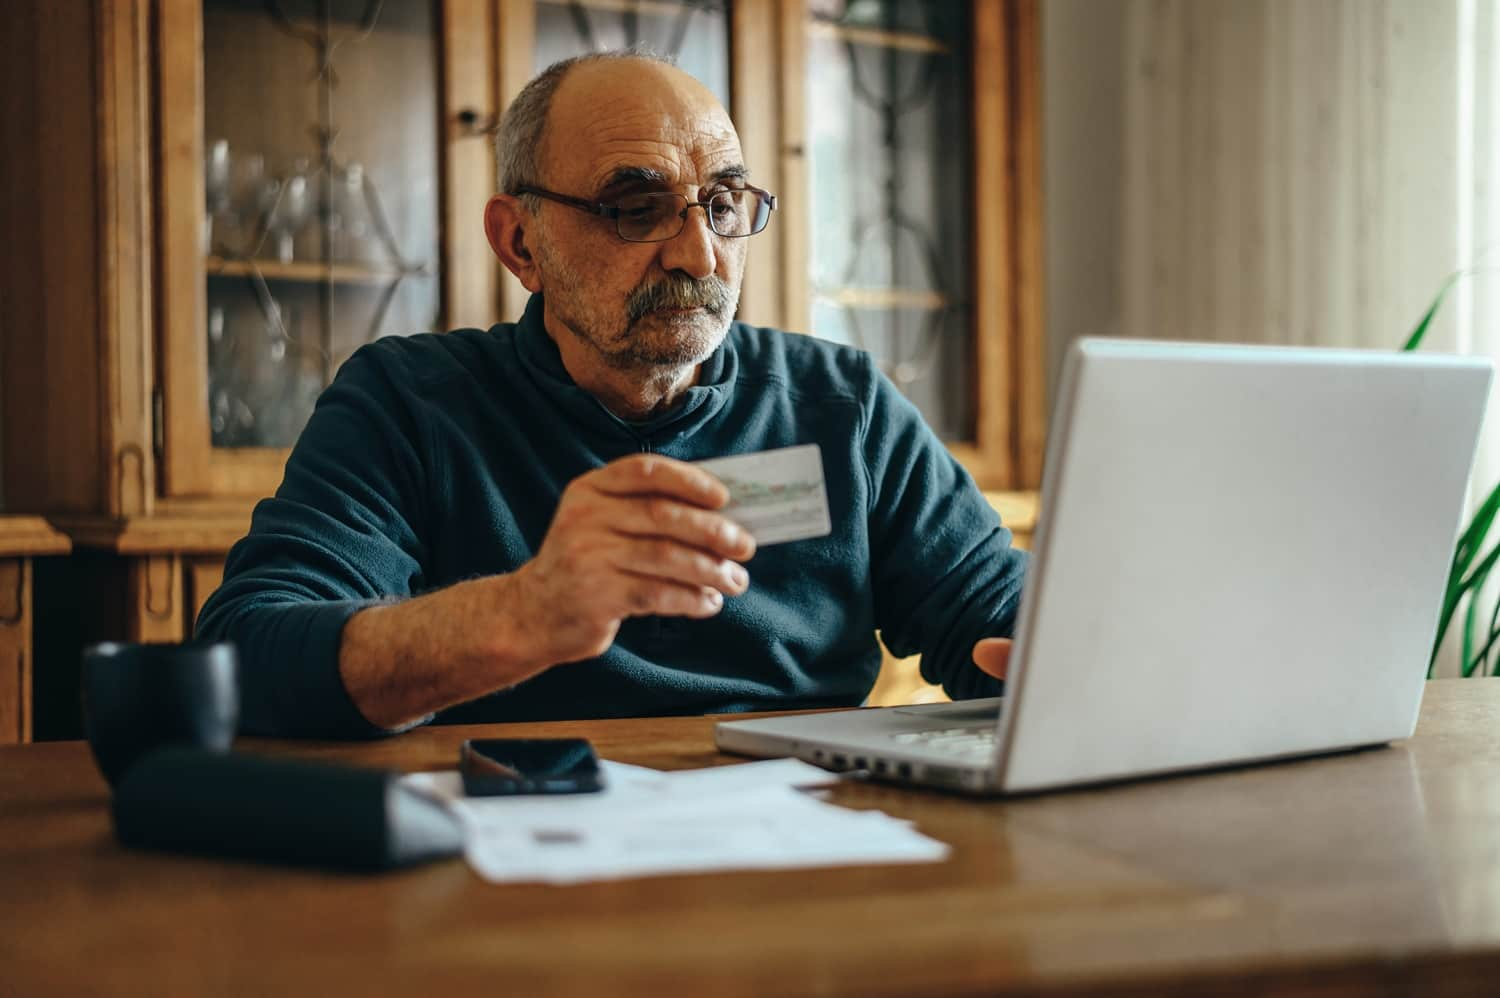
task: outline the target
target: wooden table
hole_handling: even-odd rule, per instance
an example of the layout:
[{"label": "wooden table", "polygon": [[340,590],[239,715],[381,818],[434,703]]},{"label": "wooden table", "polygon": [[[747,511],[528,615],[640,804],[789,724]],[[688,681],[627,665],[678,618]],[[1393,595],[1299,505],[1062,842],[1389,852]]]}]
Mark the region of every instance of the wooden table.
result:
[{"label": "wooden table", "polygon": [[[872,785],[837,790],[839,802],[906,816],[955,848],[946,864],[659,878],[564,888],[484,885],[458,861],[383,876],[342,875],[123,851],[110,836],[104,786],[79,742],[0,747],[0,994],[488,994],[1057,993],[1125,993],[1494,994],[1500,986],[1500,826],[1500,682],[1448,680],[1429,684],[1417,737],[1396,747],[1281,765],[1009,801],[982,802]],[[607,758],[671,769],[729,762],[711,747],[711,717],[509,726],[504,734],[586,734]],[[450,768],[462,737],[496,729],[437,728],[365,745],[245,743],[248,748],[412,769]]]}]

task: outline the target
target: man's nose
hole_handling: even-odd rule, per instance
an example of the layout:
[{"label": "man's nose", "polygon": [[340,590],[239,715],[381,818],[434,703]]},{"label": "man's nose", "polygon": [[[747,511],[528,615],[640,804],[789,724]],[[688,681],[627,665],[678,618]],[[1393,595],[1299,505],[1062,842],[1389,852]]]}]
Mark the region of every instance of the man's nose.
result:
[{"label": "man's nose", "polygon": [[694,279],[701,280],[715,273],[717,265],[715,236],[708,222],[707,207],[688,204],[682,230],[675,236],[661,244],[661,266],[669,272],[675,270],[682,271]]}]

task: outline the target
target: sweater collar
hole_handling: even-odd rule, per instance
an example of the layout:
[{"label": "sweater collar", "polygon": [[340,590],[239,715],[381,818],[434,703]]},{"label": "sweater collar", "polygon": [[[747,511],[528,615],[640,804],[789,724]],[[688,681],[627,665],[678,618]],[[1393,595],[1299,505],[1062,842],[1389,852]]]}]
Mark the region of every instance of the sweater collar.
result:
[{"label": "sweater collar", "polygon": [[542,294],[533,294],[515,328],[518,354],[531,379],[544,393],[554,399],[573,421],[591,429],[626,435],[640,441],[665,441],[689,435],[713,418],[726,403],[737,372],[737,359],[729,335],[701,366],[698,384],[687,389],[678,405],[669,411],[639,422],[620,419],[590,393],[577,385],[567,371],[557,346],[544,327]]}]

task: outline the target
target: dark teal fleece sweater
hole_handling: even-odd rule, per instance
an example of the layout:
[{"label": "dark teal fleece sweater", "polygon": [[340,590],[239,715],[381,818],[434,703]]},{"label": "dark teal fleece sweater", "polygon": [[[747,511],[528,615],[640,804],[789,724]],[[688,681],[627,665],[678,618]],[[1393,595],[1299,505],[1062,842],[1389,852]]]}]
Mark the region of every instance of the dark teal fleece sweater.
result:
[{"label": "dark teal fleece sweater", "polygon": [[388,339],[363,347],[342,367],[295,446],[276,496],[257,505],[249,534],[229,552],[224,582],[201,611],[196,636],[238,644],[244,731],[288,736],[353,737],[380,734],[355,708],[338,675],[338,647],[345,620],[366,606],[521,567],[539,548],[566,483],[589,470],[638,451],[692,460],[808,443],[821,445],[833,527],[829,536],[763,548],[747,563],[752,585],[712,619],[644,618],[626,620],[609,652],[592,660],[557,666],[512,688],[439,713],[438,722],[473,722],[677,714],[856,705],[868,695],[881,662],[875,630],[897,656],[921,652],[923,674],[957,698],[996,695],[1001,687],[971,664],[970,649],[980,637],[1011,635],[1026,561],[970,478],[866,354],[808,337],[735,323],[678,408],[643,423],[621,421],[572,381],[542,323],[541,299],[533,298],[519,324]]}]

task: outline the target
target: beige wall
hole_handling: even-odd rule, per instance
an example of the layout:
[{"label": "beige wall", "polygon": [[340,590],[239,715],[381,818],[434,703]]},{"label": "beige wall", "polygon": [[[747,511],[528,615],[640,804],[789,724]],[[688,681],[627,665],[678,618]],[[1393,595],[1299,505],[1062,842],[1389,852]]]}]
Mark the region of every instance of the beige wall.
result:
[{"label": "beige wall", "polygon": [[[1448,273],[1459,266],[1456,109],[1458,0],[1043,0],[1044,116],[1049,337],[1053,379],[1068,341],[1086,333],[1217,340],[1396,346]],[[1452,344],[1451,322],[1436,337]]]},{"label": "beige wall", "polygon": [[1042,30],[1046,309],[1048,332],[1048,397],[1052,399],[1067,342],[1079,335],[1120,335],[1121,293],[1117,261],[1121,238],[1123,147],[1122,35],[1127,4],[1114,0],[1044,0]]}]

